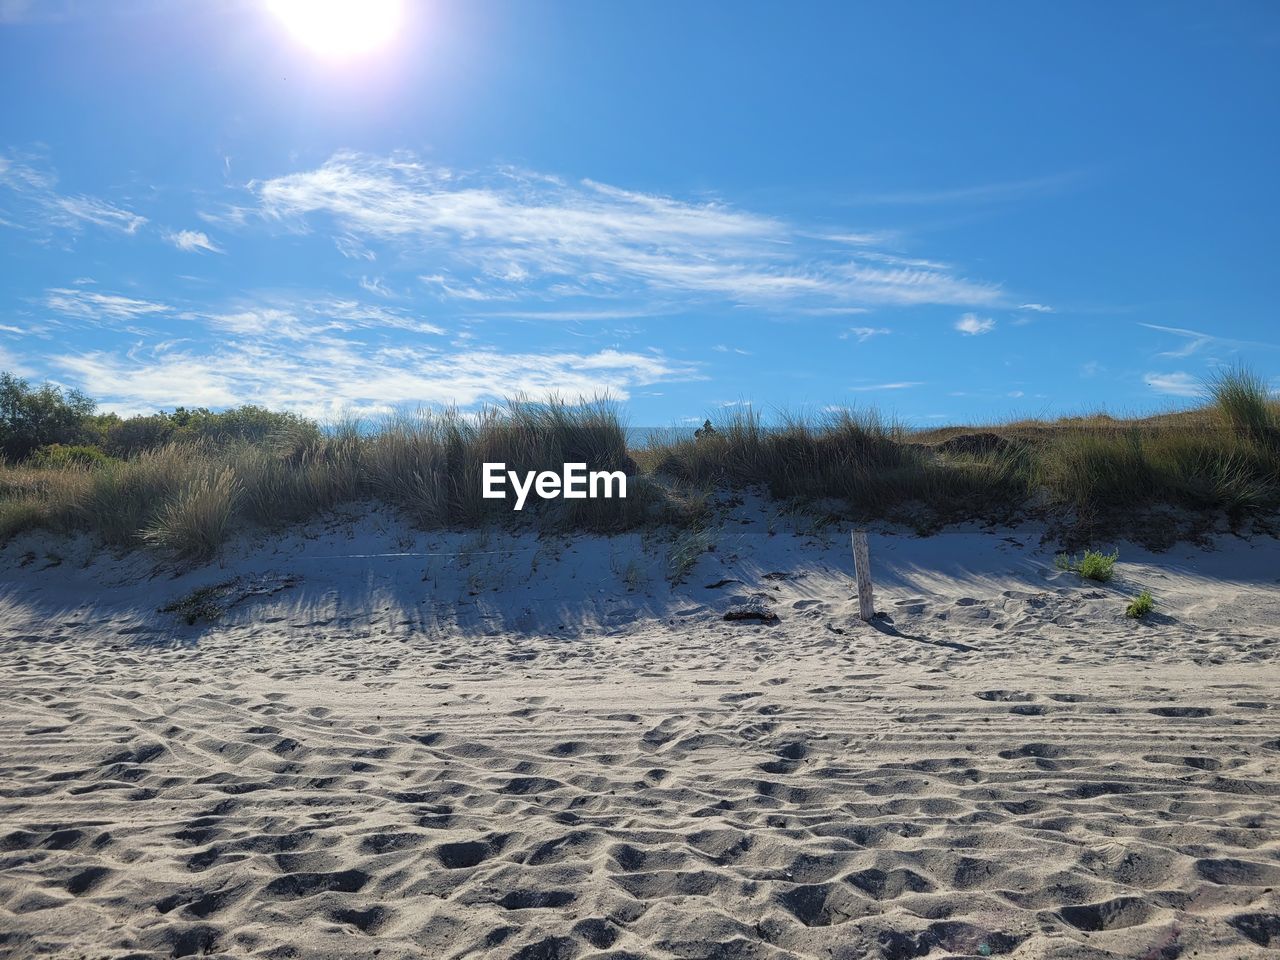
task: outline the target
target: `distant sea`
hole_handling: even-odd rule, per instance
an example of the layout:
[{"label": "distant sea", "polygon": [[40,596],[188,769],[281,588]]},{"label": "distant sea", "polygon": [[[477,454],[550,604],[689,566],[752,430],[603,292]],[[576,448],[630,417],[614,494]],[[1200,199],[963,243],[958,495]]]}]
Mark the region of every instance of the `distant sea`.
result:
[{"label": "distant sea", "polygon": [[632,448],[640,448],[648,446],[654,441],[686,439],[692,438],[696,428],[683,426],[669,427],[630,427],[626,428],[628,446]]}]

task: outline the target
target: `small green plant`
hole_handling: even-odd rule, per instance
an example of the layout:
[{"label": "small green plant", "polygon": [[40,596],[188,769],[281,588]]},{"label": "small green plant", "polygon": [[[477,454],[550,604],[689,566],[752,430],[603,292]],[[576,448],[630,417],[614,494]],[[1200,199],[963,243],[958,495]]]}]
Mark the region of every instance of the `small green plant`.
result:
[{"label": "small green plant", "polygon": [[1125,612],[1126,617],[1134,619],[1142,619],[1152,612],[1156,604],[1153,595],[1147,590],[1143,590],[1138,596],[1127,605]]},{"label": "small green plant", "polygon": [[1118,559],[1118,550],[1108,554],[1092,550],[1085,552],[1079,560],[1069,554],[1059,554],[1055,559],[1055,565],[1058,569],[1076,573],[1086,579],[1102,582],[1112,579],[1115,564]]}]

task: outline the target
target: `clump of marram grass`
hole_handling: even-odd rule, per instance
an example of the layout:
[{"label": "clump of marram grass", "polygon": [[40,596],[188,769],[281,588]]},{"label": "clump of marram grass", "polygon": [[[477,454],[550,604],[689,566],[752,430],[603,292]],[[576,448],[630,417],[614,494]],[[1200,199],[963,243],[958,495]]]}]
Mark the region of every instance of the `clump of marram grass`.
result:
[{"label": "clump of marram grass", "polygon": [[198,476],[190,480],[161,507],[152,523],[143,532],[143,538],[180,559],[196,561],[209,559],[216,554],[231,532],[231,523],[243,488],[232,467],[227,466],[212,473]]},{"label": "clump of marram grass", "polygon": [[[469,414],[450,407],[394,418],[366,440],[362,455],[362,470],[368,486],[375,495],[402,508],[422,526],[471,525],[512,516],[509,500],[483,498],[483,464],[504,463],[506,471],[560,471],[566,463],[585,463],[588,471],[605,470],[634,475],[637,468],[627,449],[625,428],[615,405],[605,399],[574,404],[554,399],[544,402],[517,400]],[[654,518],[666,499],[663,489],[647,482],[633,482],[627,499],[575,501],[547,505],[533,500],[523,512],[554,526],[600,531],[624,529]]]},{"label": "clump of marram grass", "polygon": [[1245,367],[1234,367],[1221,370],[1207,380],[1206,386],[1217,413],[1237,434],[1256,441],[1276,440],[1280,431],[1278,424],[1277,405],[1264,378]]},{"label": "clump of marram grass", "polygon": [[1087,550],[1077,560],[1073,555],[1060,554],[1055,557],[1055,566],[1061,570],[1078,574],[1083,578],[1099,582],[1109,581],[1113,577],[1115,564],[1118,559],[1118,550],[1109,554],[1094,550]]},{"label": "clump of marram grass", "polygon": [[922,444],[913,443],[909,432],[871,412],[843,410],[814,419],[788,415],[778,427],[767,426],[758,411],[738,407],[699,436],[661,439],[636,455],[643,465],[657,474],[705,485],[764,486],[774,498],[837,499],[845,502],[854,517],[885,516],[915,504],[946,520],[998,512],[1029,496],[1026,452],[1013,448],[979,454],[941,455]]},{"label": "clump of marram grass", "polygon": [[1125,616],[1132,619],[1143,619],[1155,609],[1156,602],[1153,596],[1149,591],[1144,589],[1140,594],[1129,603],[1125,610]]},{"label": "clump of marram grass", "polygon": [[672,542],[668,557],[666,577],[673,586],[684,582],[700,557],[711,549],[715,539],[713,533],[701,525],[695,525],[679,533]]}]

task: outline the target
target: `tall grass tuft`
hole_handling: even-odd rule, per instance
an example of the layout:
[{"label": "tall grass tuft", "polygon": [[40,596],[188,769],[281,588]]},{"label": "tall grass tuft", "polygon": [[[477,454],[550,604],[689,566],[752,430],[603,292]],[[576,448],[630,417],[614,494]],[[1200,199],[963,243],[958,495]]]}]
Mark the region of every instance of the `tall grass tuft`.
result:
[{"label": "tall grass tuft", "polygon": [[[625,428],[615,406],[605,399],[573,404],[555,398],[545,402],[518,400],[468,413],[450,408],[394,418],[368,439],[363,452],[364,476],[373,494],[403,509],[423,526],[471,525],[510,516],[511,502],[483,498],[483,465],[488,462],[505,464],[508,471],[560,471],[566,463],[585,463],[588,470],[618,470],[634,475],[636,467],[627,450]],[[532,500],[523,512],[580,529],[621,529],[645,520],[654,504],[653,487],[631,484],[639,494],[624,501],[577,501],[545,506]]]},{"label": "tall grass tuft", "polygon": [[1247,368],[1239,366],[1219,371],[1207,381],[1207,388],[1219,416],[1238,434],[1257,442],[1280,441],[1276,403],[1271,394],[1265,379]]},{"label": "tall grass tuft", "polygon": [[92,470],[90,490],[80,506],[87,525],[111,545],[128,547],[138,545],[147,539],[145,533],[155,521],[159,510],[210,468],[209,451],[201,445],[169,444],[160,448],[143,452],[132,460]]},{"label": "tall grass tuft", "polygon": [[209,559],[214,556],[230,534],[233,519],[242,488],[233,468],[226,466],[211,472],[194,476],[160,508],[151,524],[143,532],[143,538],[180,559],[196,561]]}]

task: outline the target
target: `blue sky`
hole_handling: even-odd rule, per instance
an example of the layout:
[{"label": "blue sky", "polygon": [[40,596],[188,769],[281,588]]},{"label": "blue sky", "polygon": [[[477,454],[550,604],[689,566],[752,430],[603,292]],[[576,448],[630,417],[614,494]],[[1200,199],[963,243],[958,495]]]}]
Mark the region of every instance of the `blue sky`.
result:
[{"label": "blue sky", "polygon": [[746,400],[766,411],[873,405],[917,425],[1107,409],[1124,414],[1188,402],[1215,365],[1245,361],[1267,377],[1280,373],[1276,223],[1280,220],[1280,7],[1272,3],[783,3],[407,2],[390,43],[360,56],[318,54],[263,2],[0,2],[0,252],[0,367],[82,389],[120,413],[252,402],[322,416],[449,402],[470,406],[502,395],[611,392],[637,425],[676,424]]}]

